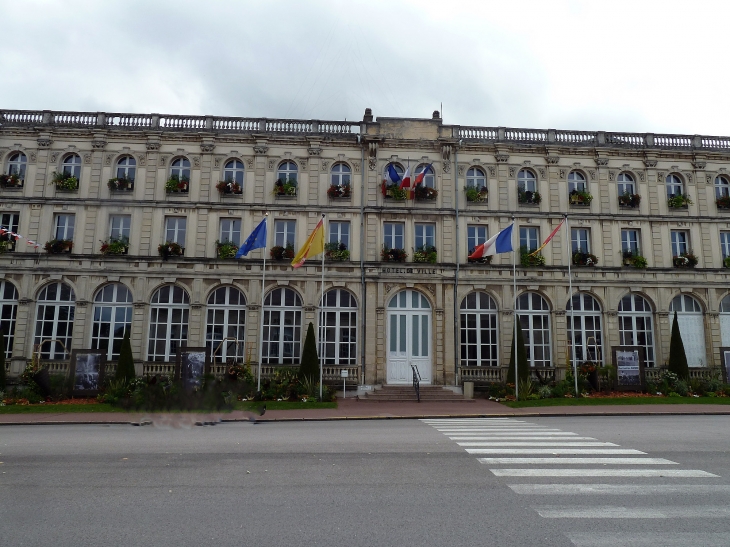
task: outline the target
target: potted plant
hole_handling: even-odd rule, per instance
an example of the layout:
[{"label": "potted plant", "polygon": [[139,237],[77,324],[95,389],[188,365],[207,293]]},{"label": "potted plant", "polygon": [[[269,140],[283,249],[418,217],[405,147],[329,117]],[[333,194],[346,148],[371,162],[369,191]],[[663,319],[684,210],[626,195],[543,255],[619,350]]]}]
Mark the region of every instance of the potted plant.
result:
[{"label": "potted plant", "polygon": [[292,178],[285,179],[280,177],[275,183],[274,188],[273,195],[277,197],[293,196],[297,196],[297,180]]},{"label": "potted plant", "polygon": [[518,202],[522,204],[529,204],[536,205],[541,202],[541,196],[539,192],[535,191],[535,192],[518,189]]},{"label": "potted plant", "polygon": [[486,187],[478,187],[471,186],[465,188],[466,200],[469,202],[486,202],[488,197],[488,192]]},{"label": "potted plant", "polygon": [[350,198],[351,194],[351,190],[350,185],[332,185],[327,189],[327,194],[330,199],[346,198]]},{"label": "potted plant", "polygon": [[489,255],[479,258],[469,258],[469,255],[473,254],[476,248],[471,248],[468,253],[468,263],[483,264],[491,264],[493,259],[493,255]]},{"label": "potted plant", "polygon": [[54,239],[45,243],[44,249],[47,253],[51,254],[70,253],[72,249],[73,245],[73,240],[58,239]]},{"label": "potted plant", "polygon": [[228,241],[221,242],[217,240],[215,243],[218,258],[223,259],[234,258],[237,253],[239,247],[235,243]]},{"label": "potted plant", "polygon": [[688,206],[693,204],[693,202],[687,194],[678,194],[670,196],[667,201],[669,208],[687,208]]},{"label": "potted plant", "polygon": [[185,176],[181,178],[177,175],[172,175],[167,181],[165,185],[165,189],[167,193],[188,193],[189,189],[189,178]]},{"label": "potted plant", "polygon": [[414,196],[416,200],[435,200],[438,195],[438,191],[436,189],[425,186],[422,184],[417,184],[414,189]]},{"label": "potted plant", "polygon": [[270,251],[270,255],[271,259],[276,260],[289,260],[293,259],[295,255],[293,245],[288,243],[286,246],[276,246],[272,247]]},{"label": "potted plant", "polygon": [[619,205],[620,207],[635,208],[639,206],[642,197],[638,194],[632,194],[628,191],[618,196]]},{"label": "potted plant", "polygon": [[648,262],[646,258],[638,254],[634,255],[631,262],[631,266],[632,266],[637,269],[646,269],[648,265]]},{"label": "potted plant", "polygon": [[385,181],[383,181],[382,186],[382,190],[383,196],[387,199],[399,200],[400,201],[408,199],[408,191],[399,187],[398,184],[393,184],[387,185]]},{"label": "potted plant", "polygon": [[730,268],[730,256],[723,258],[723,264],[725,268]]},{"label": "potted plant", "polygon": [[582,205],[586,206],[590,204],[593,198],[592,194],[586,191],[580,190],[574,190],[569,193],[569,201],[570,205]]},{"label": "potted plant", "polygon": [[105,241],[103,241],[101,246],[100,251],[103,255],[126,255],[128,251],[128,237],[123,236],[119,238],[111,238]]},{"label": "potted plant", "polygon": [[54,172],[52,176],[52,184],[56,185],[57,190],[64,191],[74,191],[78,189],[79,179],[69,173],[64,172],[62,173]]},{"label": "potted plant", "polygon": [[698,263],[698,258],[691,251],[687,251],[689,252],[682,253],[678,256],[673,256],[673,261],[674,267],[679,268],[694,268]]},{"label": "potted plant", "polygon": [[435,246],[425,245],[414,250],[413,259],[414,262],[427,263],[436,263],[437,259],[437,251]]},{"label": "potted plant", "polygon": [[134,184],[134,179],[133,179],[126,176],[122,177],[118,177],[112,178],[108,180],[108,188],[112,191],[129,191],[133,190]]},{"label": "potted plant", "polygon": [[183,256],[184,252],[184,248],[179,244],[175,242],[166,241],[166,242],[158,246],[158,252],[161,257],[166,260],[171,257]]},{"label": "potted plant", "polygon": [[14,250],[14,242],[12,242],[6,239],[0,239],[0,254],[4,254],[13,250]]},{"label": "potted plant", "polygon": [[596,256],[590,253],[577,251],[572,254],[572,263],[577,266],[593,266],[597,264],[598,260]]},{"label": "potted plant", "polygon": [[716,204],[719,210],[720,209],[730,209],[730,195],[725,195],[716,199]]},{"label": "potted plant", "polygon": [[532,267],[545,265],[545,258],[542,254],[530,255],[535,250],[531,250],[524,246],[520,247],[520,258],[522,267]]},{"label": "potted plant", "polygon": [[14,172],[10,174],[6,174],[0,175],[0,186],[7,188],[21,188],[24,183],[24,179]]},{"label": "potted plant", "polygon": [[386,246],[385,245],[381,252],[381,261],[398,262],[404,262],[407,258],[407,254],[404,249],[392,249]]},{"label": "potted plant", "polygon": [[222,181],[215,185],[220,194],[237,195],[242,194],[242,187],[236,182],[232,180],[228,180],[226,181]]},{"label": "potted plant", "polygon": [[325,256],[327,260],[336,261],[345,261],[349,260],[350,256],[350,252],[347,247],[344,243],[337,242],[325,243]]}]

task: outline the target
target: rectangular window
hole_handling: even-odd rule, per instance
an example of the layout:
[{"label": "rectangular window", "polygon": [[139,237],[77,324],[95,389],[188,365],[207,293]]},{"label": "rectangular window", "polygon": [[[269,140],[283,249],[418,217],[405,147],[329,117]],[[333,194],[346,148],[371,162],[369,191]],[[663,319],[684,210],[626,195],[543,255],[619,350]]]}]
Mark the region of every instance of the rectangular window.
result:
[{"label": "rectangular window", "polygon": [[689,246],[689,236],[688,232],[684,231],[671,231],[671,236],[672,250],[673,256],[679,256],[688,252]]},{"label": "rectangular window", "polygon": [[287,247],[288,246],[294,246],[295,240],[295,231],[296,221],[292,220],[276,220],[274,224],[275,232],[275,246]]},{"label": "rectangular window", "polygon": [[384,223],[384,247],[390,249],[404,249],[404,223]]},{"label": "rectangular window", "polygon": [[415,226],[415,248],[418,249],[427,246],[435,246],[435,224],[423,224],[417,223]]},{"label": "rectangular window", "polygon": [[724,259],[730,256],[730,232],[721,232],[720,235],[721,250],[723,258]]},{"label": "rectangular window", "polygon": [[347,249],[349,249],[350,227],[350,222],[329,222],[329,234],[328,243],[335,243],[344,244]]},{"label": "rectangular window", "polygon": [[180,246],[185,247],[186,233],[186,217],[166,217],[165,222],[165,242],[171,242],[178,243]]},{"label": "rectangular window", "polygon": [[639,234],[638,230],[628,229],[621,229],[621,238],[622,252],[626,255],[630,254],[632,255],[636,255],[640,254],[639,249]]},{"label": "rectangular window", "polygon": [[590,253],[589,235],[589,229],[581,228],[571,228],[571,247],[573,253],[579,252],[584,253]]},{"label": "rectangular window", "polygon": [[55,230],[55,234],[54,238],[58,240],[72,240],[74,235],[75,215],[73,214],[56,214]]},{"label": "rectangular window", "polygon": [[[14,233],[18,233],[19,227],[19,213],[2,213],[0,216],[0,228]],[[7,233],[3,233],[0,237],[0,243],[2,241],[5,252],[14,251],[16,246],[15,238],[11,236]],[[0,321],[4,319],[0,316]],[[10,333],[9,332],[6,328],[6,333]]]},{"label": "rectangular window", "polygon": [[471,254],[477,246],[487,241],[488,237],[488,231],[486,226],[469,225],[467,228],[467,240],[468,254]]},{"label": "rectangular window", "polygon": [[539,229],[536,227],[520,227],[520,248],[526,248],[529,252],[536,250],[539,246]]},{"label": "rectangular window", "polygon": [[110,239],[117,240],[125,238],[129,241],[131,224],[131,217],[128,215],[111,215],[109,222],[110,229],[109,230],[109,235]]},{"label": "rectangular window", "polygon": [[241,220],[235,219],[220,219],[220,229],[219,242],[224,243],[229,242],[239,246],[240,244]]}]

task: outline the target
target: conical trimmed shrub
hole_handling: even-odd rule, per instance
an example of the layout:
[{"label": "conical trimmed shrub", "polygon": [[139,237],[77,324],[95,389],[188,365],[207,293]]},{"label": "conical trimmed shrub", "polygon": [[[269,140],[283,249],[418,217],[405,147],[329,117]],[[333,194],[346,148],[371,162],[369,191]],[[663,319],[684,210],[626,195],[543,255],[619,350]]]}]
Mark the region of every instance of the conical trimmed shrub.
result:
[{"label": "conical trimmed shrub", "polygon": [[6,364],[6,359],[5,355],[6,349],[6,342],[4,330],[0,329],[0,391],[4,391],[6,387],[6,372],[5,368]]},{"label": "conical trimmed shrub", "polygon": [[313,323],[310,322],[308,328],[303,349],[299,372],[300,379],[307,379],[314,383],[319,382],[319,361]]},{"label": "conical trimmed shrub", "polygon": [[136,376],[130,338],[130,329],[127,328],[121,346],[115,377],[116,380],[122,380],[129,381],[135,378]]},{"label": "conical trimmed shrub", "polygon": [[[514,337],[516,335],[517,349],[517,365],[519,380],[521,382],[527,381],[530,377],[530,370],[528,361],[526,348],[524,343],[523,332],[518,319],[515,329]],[[515,384],[515,339],[513,336],[513,342],[511,345],[510,364],[508,369],[507,382]]]},{"label": "conical trimmed shrub", "polygon": [[681,380],[688,380],[689,376],[688,363],[678,323],[677,313],[675,310],[672,326],[670,344],[670,350],[668,364],[668,370],[676,374]]}]

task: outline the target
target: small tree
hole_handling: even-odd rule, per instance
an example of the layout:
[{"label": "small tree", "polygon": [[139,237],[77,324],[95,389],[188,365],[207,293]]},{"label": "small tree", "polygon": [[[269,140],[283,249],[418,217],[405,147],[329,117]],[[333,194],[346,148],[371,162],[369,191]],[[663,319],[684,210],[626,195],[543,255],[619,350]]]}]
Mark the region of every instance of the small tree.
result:
[{"label": "small tree", "polygon": [[[517,360],[518,376],[519,382],[527,381],[530,377],[530,370],[528,361],[526,348],[524,343],[523,332],[518,320],[515,329],[516,342],[517,348]],[[515,339],[513,336],[513,341],[511,345],[510,362],[508,370],[507,382],[518,384],[515,381]]]},{"label": "small tree", "polygon": [[668,361],[668,370],[676,374],[681,380],[687,380],[689,377],[688,363],[685,350],[681,336],[678,323],[677,312],[675,311],[671,332],[669,360]]},{"label": "small tree", "polygon": [[0,329],[0,391],[4,391],[6,387],[6,372],[5,367],[6,359],[5,355],[6,349],[6,343],[4,330]]},{"label": "small tree", "polygon": [[307,379],[313,383],[319,382],[319,361],[313,323],[310,322],[308,328],[303,349],[299,372],[300,379]]},{"label": "small tree", "polygon": [[134,362],[130,340],[130,329],[127,328],[121,346],[115,377],[116,380],[123,380],[128,381],[136,377]]}]

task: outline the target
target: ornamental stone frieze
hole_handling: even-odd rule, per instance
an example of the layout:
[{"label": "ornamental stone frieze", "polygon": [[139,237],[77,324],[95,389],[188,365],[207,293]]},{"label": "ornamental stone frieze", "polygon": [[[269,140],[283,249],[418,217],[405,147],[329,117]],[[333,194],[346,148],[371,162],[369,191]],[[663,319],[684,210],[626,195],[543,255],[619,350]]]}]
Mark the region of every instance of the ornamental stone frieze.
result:
[{"label": "ornamental stone frieze", "polygon": [[656,168],[657,164],[657,160],[649,159],[642,160],[644,161],[645,167],[650,168]]},{"label": "ornamental stone frieze", "polygon": [[105,148],[108,142],[104,139],[93,139],[91,143],[93,149],[100,150]]},{"label": "ornamental stone frieze", "polygon": [[599,167],[604,167],[608,166],[608,164],[609,158],[597,157],[595,161],[596,161],[596,165]]},{"label": "ornamental stone frieze", "polygon": [[692,164],[695,169],[699,170],[703,170],[706,168],[707,162],[703,161],[693,161]]},{"label": "ornamental stone frieze", "polygon": [[212,153],[214,150],[216,145],[212,143],[203,143],[200,145],[201,151],[201,153]]},{"label": "ornamental stone frieze", "polygon": [[253,148],[255,154],[258,155],[265,155],[268,151],[269,147],[265,145],[255,145]]},{"label": "ornamental stone frieze", "polygon": [[488,165],[486,166],[490,176],[493,177],[497,176],[496,175],[496,166],[492,165]]},{"label": "ornamental stone frieze", "polygon": [[549,155],[545,158],[548,165],[556,165],[560,162],[560,157],[556,155]]},{"label": "ornamental stone frieze", "polygon": [[507,163],[509,159],[509,154],[501,153],[497,153],[494,155],[497,163]]},{"label": "ornamental stone frieze", "polygon": [[368,167],[370,171],[375,171],[377,166],[377,159],[374,157],[372,157],[368,159]]},{"label": "ornamental stone frieze", "polygon": [[146,149],[151,152],[157,151],[160,149],[161,143],[158,141],[148,141],[146,144]]},{"label": "ornamental stone frieze", "polygon": [[41,137],[37,139],[37,143],[39,148],[49,148],[51,145],[53,141],[48,137]]},{"label": "ornamental stone frieze", "polygon": [[322,147],[312,147],[308,148],[308,154],[311,156],[317,156],[321,155],[322,151]]}]

